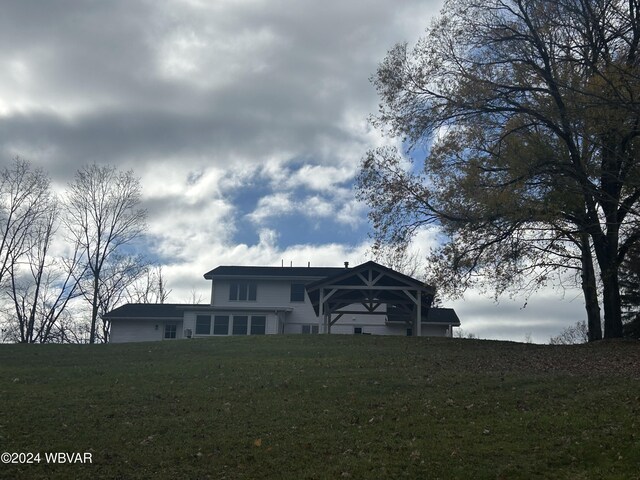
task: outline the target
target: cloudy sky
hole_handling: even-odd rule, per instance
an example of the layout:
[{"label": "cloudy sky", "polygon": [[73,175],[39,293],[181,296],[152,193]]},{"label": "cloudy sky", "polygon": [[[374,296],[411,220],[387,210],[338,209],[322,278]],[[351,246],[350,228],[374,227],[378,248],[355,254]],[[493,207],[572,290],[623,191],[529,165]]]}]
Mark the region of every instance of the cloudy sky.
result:
[{"label": "cloudy sky", "polygon": [[[132,170],[141,178],[149,227],[147,254],[163,265],[174,302],[188,301],[192,291],[208,293],[203,273],[221,264],[290,265],[341,265],[344,260],[356,264],[368,259],[368,226],[365,207],[354,199],[353,181],[366,149],[395,142],[372,129],[366,118],[377,110],[377,96],[369,80],[387,50],[400,41],[415,42],[443,3],[437,0],[323,0],[120,0],[98,1],[74,0],[43,1],[4,0],[0,17],[0,162],[8,163],[16,154],[46,168],[57,186],[62,189],[81,165],[98,162]],[[529,299],[503,300],[497,306],[491,299],[472,292],[463,301],[447,302],[458,310],[464,329],[485,338],[543,341],[584,317],[583,303],[577,291],[562,293],[543,292]],[[434,236],[425,231],[415,248],[427,253]]]}]

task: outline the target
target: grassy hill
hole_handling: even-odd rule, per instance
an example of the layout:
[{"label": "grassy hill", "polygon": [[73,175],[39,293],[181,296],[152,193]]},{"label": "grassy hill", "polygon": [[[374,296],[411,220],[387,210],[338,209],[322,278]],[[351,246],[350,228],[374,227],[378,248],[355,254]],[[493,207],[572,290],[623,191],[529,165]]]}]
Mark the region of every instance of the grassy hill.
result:
[{"label": "grassy hill", "polygon": [[[546,346],[474,340],[333,335],[242,337],[120,345],[0,345],[0,451],[41,453],[40,463],[0,465],[0,479],[134,478],[245,479],[274,478],[307,479],[457,478],[464,479],[640,479],[640,342],[606,342],[581,346]],[[90,453],[92,464],[52,464],[43,455],[53,452]]]}]

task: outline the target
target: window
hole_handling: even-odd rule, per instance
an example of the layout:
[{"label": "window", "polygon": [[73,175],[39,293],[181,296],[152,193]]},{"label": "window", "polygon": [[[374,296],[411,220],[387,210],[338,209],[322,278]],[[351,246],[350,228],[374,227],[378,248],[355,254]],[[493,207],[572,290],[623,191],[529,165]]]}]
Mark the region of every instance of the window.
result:
[{"label": "window", "polygon": [[251,316],[251,329],[250,331],[251,335],[264,335],[266,330],[266,316]]},{"label": "window", "polygon": [[197,315],[196,320],[196,324],[195,335],[210,335],[211,331],[211,317],[208,315]]},{"label": "window", "polygon": [[166,339],[174,339],[176,338],[177,330],[177,325],[175,324],[165,324],[164,337]]},{"label": "window", "polygon": [[303,325],[302,328],[302,333],[305,334],[317,334],[319,333],[319,329],[318,325]]},{"label": "window", "polygon": [[363,327],[354,327],[354,334],[361,334],[363,333],[362,328]]},{"label": "window", "polygon": [[291,302],[305,302],[305,284],[297,284],[293,283],[295,284],[291,284],[291,288],[290,299]]},{"label": "window", "polygon": [[237,283],[231,283],[230,286],[229,300],[236,301],[256,301],[257,297],[257,287],[256,283],[252,282],[241,282]]},{"label": "window", "polygon": [[229,316],[227,315],[222,316],[217,314],[214,318],[213,335],[229,335]]},{"label": "window", "polygon": [[248,331],[248,316],[233,316],[233,320],[232,335],[246,335]]}]

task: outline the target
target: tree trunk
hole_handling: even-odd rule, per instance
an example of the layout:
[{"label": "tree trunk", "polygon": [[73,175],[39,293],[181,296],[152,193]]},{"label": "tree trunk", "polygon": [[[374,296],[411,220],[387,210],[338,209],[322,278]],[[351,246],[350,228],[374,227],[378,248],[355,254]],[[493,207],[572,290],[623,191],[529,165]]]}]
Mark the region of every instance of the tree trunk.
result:
[{"label": "tree trunk", "polygon": [[582,286],[585,302],[585,306],[587,314],[588,336],[588,341],[590,342],[602,339],[602,335],[601,320],[595,274],[588,235],[584,232],[581,236]]},{"label": "tree trunk", "polygon": [[606,270],[602,270],[603,294],[604,320],[604,338],[621,338],[623,335],[623,329],[620,294],[617,268],[611,266]]},{"label": "tree trunk", "polygon": [[[623,329],[620,290],[618,275],[619,265],[618,259],[619,235],[621,221],[618,215],[618,203],[614,200],[620,196],[615,194],[620,190],[615,186],[609,185],[603,188],[608,194],[607,199],[601,199],[599,203],[606,220],[606,228],[604,232],[598,225],[600,221],[595,209],[592,205],[590,219],[592,226],[590,234],[600,271],[603,291],[604,329],[604,338],[621,338],[623,334]],[[601,181],[605,184],[605,176]],[[605,165],[602,170],[606,170]]]},{"label": "tree trunk", "polygon": [[96,334],[96,328],[98,309],[98,300],[99,278],[99,272],[96,271],[94,274],[93,284],[92,307],[90,338],[89,343],[94,345]]}]

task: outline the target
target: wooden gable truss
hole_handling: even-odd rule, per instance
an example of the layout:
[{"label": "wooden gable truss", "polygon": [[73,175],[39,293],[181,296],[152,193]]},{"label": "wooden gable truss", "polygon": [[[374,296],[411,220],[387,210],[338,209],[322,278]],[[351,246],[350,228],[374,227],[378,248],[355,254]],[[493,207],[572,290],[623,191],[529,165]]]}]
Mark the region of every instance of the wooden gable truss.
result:
[{"label": "wooden gable truss", "polygon": [[[370,261],[313,283],[306,286],[307,293],[320,323],[319,328],[322,333],[331,333],[331,328],[344,314],[353,314],[388,315],[390,311],[399,318],[403,318],[412,327],[412,331],[416,336],[421,336],[421,322],[426,316],[434,297],[435,289],[417,280],[374,262]],[[354,310],[352,305],[361,305],[365,310]],[[384,304],[386,309],[379,309]]]}]

